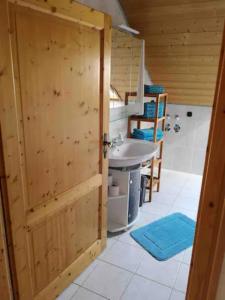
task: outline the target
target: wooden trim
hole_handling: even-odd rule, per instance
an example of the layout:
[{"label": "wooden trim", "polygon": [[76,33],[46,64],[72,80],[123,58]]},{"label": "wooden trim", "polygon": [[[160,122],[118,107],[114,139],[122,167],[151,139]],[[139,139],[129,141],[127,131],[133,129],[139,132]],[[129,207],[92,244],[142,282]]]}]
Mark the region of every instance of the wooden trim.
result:
[{"label": "wooden trim", "polygon": [[[10,224],[9,207],[7,191],[6,182],[5,163],[4,165],[3,149],[1,127],[0,123],[0,237],[1,235],[0,242],[0,247],[1,251],[0,256],[1,256],[0,261],[0,276],[4,276],[7,281],[7,286],[4,287],[3,293],[6,299],[12,299],[16,298],[14,291],[17,290],[17,280],[15,274],[15,263],[13,254],[12,235],[10,229]],[[2,287],[1,285],[0,290],[2,294]]]},{"label": "wooden trim", "polygon": [[[40,206],[33,209],[28,212],[27,221],[27,230],[29,230],[37,224],[39,224],[45,219],[49,217],[53,214],[60,210],[61,210],[66,207],[73,204],[82,197],[89,193],[98,188],[102,185],[103,180],[102,175],[98,174],[83,183],[79,184],[65,192],[52,199],[46,204]],[[59,203],[58,201],[57,201],[59,197],[62,198]]]},{"label": "wooden trim", "polygon": [[[130,120],[133,121],[149,122],[155,123],[154,122],[156,121],[155,118],[146,118],[142,116],[140,116],[132,115],[131,117],[130,115]],[[165,117],[160,117],[162,118],[157,118],[157,122],[161,122],[161,121],[165,120]]]},{"label": "wooden trim", "polygon": [[43,0],[7,0],[10,2],[19,5],[27,7],[33,8],[38,11],[44,12],[52,15],[78,23],[100,30],[104,28],[104,14],[100,12],[86,6],[70,0],[47,0],[49,1]]},{"label": "wooden trim", "polygon": [[64,289],[71,283],[73,279],[77,277],[81,272],[87,268],[90,263],[101,253],[102,249],[102,241],[98,240],[94,243],[94,244],[87,249],[83,254],[66,269],[54,280],[43,290],[36,296],[35,295],[34,300],[44,300],[55,299],[62,291]]},{"label": "wooden trim", "polygon": [[104,25],[104,29],[101,33],[101,66],[102,70],[101,75],[100,95],[101,99],[100,112],[103,116],[102,124],[101,122],[100,127],[101,140],[100,150],[101,148],[100,159],[101,163],[100,167],[100,171],[103,175],[102,180],[102,185],[100,191],[100,201],[99,208],[100,212],[99,225],[99,237],[102,241],[102,245],[103,249],[106,245],[107,235],[107,215],[108,181],[108,159],[104,157],[103,152],[103,144],[104,134],[108,135],[109,131],[109,103],[110,99],[109,95],[110,87],[110,82],[111,50],[111,16],[105,15]]},{"label": "wooden trim", "polygon": [[[25,227],[25,213],[23,198],[23,194],[20,173],[20,159],[19,142],[17,138],[18,134],[18,115],[14,104],[15,98],[15,88],[13,76],[13,68],[11,58],[11,50],[10,37],[8,29],[10,26],[9,21],[8,0],[2,0],[0,3],[0,38],[1,42],[0,53],[1,58],[0,63],[0,116],[2,136],[3,153],[5,160],[6,187],[8,204],[10,208],[8,213],[10,220],[10,225],[8,229],[12,232],[17,232],[17,235],[12,234],[11,248],[13,257],[15,261],[14,265],[15,269],[14,275],[16,283],[20,288],[20,294],[18,294],[18,289],[15,290],[15,299],[32,299],[31,282],[31,277],[29,271],[29,264],[26,253],[28,252]],[[19,222],[15,220],[14,215],[20,215],[21,217]]]},{"label": "wooden trim", "polygon": [[1,269],[0,276],[0,284],[1,298],[2,296],[4,300],[12,300],[13,298],[12,286],[11,279],[10,269],[9,265],[8,252],[6,238],[6,234],[4,218],[2,203],[2,199],[1,190],[0,191],[0,271]]},{"label": "wooden trim", "polygon": [[125,105],[128,105],[129,103],[129,96],[135,97],[136,95],[137,97],[137,92],[126,92],[125,95]]},{"label": "wooden trim", "polygon": [[211,124],[209,140],[207,150],[207,154],[203,180],[198,218],[193,253],[186,300],[215,300],[217,287],[225,249],[225,238],[224,234],[225,228],[225,157],[225,105],[224,101],[225,97],[225,35],[224,33],[217,83],[216,93],[213,108],[213,114]]}]

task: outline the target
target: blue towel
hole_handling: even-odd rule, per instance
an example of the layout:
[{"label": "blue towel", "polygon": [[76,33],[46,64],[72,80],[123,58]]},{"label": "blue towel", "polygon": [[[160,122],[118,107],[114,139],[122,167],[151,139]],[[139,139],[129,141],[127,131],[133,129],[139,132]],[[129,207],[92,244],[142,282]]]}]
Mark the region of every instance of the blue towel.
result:
[{"label": "blue towel", "polygon": [[[134,129],[133,132],[132,137],[137,138],[135,139],[140,139],[149,141],[153,141],[154,139],[154,127],[146,129]],[[163,134],[162,130],[158,128],[157,131],[157,137],[156,139],[157,141],[162,139],[163,135]]]},{"label": "blue towel", "polygon": [[[156,102],[154,101],[150,101],[152,102],[148,102],[144,103],[144,115],[142,115],[146,118],[154,118],[156,115]],[[158,117],[161,118],[163,116],[164,112],[164,103],[162,102],[159,103],[158,112]]]},{"label": "blue towel", "polygon": [[144,92],[147,94],[158,94],[163,93],[165,92],[165,88],[161,85],[145,85],[144,88]]},{"label": "blue towel", "polygon": [[[133,135],[132,134],[132,138],[136,139],[143,140],[151,142],[154,142],[154,138],[153,137],[149,137],[145,138],[139,136]],[[161,140],[162,138],[157,136],[156,140],[157,142]]]},{"label": "blue towel", "polygon": [[[150,127],[152,128],[140,129],[135,128],[133,131],[134,136],[135,135],[139,135],[145,137],[150,137],[154,135],[154,127]],[[163,136],[163,134],[162,130],[158,128],[157,131],[157,135],[162,136]]]},{"label": "blue towel", "polygon": [[135,241],[139,243],[142,247],[158,260],[161,261],[166,260],[174,256],[189,247],[192,246],[194,238],[195,230],[195,221],[180,213],[176,213],[160,219],[148,225],[142,227],[131,232],[130,234]]}]

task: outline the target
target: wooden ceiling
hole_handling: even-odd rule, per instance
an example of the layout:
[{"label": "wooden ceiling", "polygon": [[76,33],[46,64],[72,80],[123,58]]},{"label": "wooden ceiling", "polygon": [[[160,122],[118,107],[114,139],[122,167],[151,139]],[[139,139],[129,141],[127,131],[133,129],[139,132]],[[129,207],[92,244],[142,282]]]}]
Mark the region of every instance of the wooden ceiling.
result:
[{"label": "wooden ceiling", "polygon": [[169,98],[171,103],[202,105],[212,105],[213,101],[217,74],[220,51],[225,14],[225,0],[129,0],[120,0],[121,4],[128,19],[130,26],[140,31],[141,36],[146,42],[146,65],[152,79],[155,84],[163,84],[169,93]]}]

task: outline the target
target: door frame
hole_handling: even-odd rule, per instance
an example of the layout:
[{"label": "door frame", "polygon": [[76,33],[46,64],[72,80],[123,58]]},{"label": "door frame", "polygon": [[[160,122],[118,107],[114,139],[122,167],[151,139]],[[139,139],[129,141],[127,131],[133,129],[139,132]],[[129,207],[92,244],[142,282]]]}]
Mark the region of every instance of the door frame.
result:
[{"label": "door frame", "polygon": [[[22,183],[19,175],[21,171],[21,156],[20,147],[21,141],[18,140],[18,115],[14,103],[17,91],[16,91],[14,79],[14,67],[12,59],[12,47],[10,39],[12,28],[10,28],[10,14],[9,5],[16,5],[26,7],[73,22],[97,29],[100,34],[101,47],[100,54],[100,117],[102,113],[102,117],[100,125],[100,169],[102,185],[99,189],[100,194],[99,211],[99,221],[98,240],[89,248],[84,253],[45,288],[39,294],[34,297],[35,300],[51,299],[55,298],[58,294],[72,282],[75,277],[87,267],[106,246],[107,234],[107,189],[108,159],[103,159],[103,144],[104,134],[108,134],[109,122],[109,98],[110,76],[111,40],[111,17],[103,13],[70,0],[0,0],[0,38],[1,42],[0,51],[0,120],[2,132],[2,140],[6,179],[7,195],[9,210],[8,208],[11,236],[10,244],[17,246],[12,247],[15,271],[15,284],[18,288],[14,293],[16,299],[32,300],[33,296],[31,280],[28,272],[31,268],[30,259],[27,255],[28,251],[27,234],[29,227],[24,223],[25,218]],[[15,222],[14,215],[20,215],[20,221]]]},{"label": "door frame", "polygon": [[195,239],[194,244],[186,300],[215,300],[218,286],[221,269],[225,251],[225,164],[225,28],[224,30],[219,67],[211,123],[203,179],[197,223]]},{"label": "door frame", "polygon": [[9,262],[11,257],[9,253],[10,251],[10,246],[8,242],[10,233],[6,231],[9,227],[7,223],[8,218],[5,214],[4,209],[6,203],[2,203],[5,198],[5,174],[3,156],[2,150],[1,135],[1,125],[0,127],[0,251],[0,271],[1,269],[0,275],[1,279],[0,290],[5,289],[1,293],[5,300],[13,300],[13,291],[15,290],[13,287],[13,272],[12,267],[13,261]]}]

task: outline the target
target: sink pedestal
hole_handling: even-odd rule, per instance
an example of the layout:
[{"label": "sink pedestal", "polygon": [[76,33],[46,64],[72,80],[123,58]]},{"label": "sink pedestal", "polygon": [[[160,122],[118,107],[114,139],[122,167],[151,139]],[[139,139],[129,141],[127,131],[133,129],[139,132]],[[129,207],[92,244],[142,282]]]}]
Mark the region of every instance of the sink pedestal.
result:
[{"label": "sink pedestal", "polygon": [[140,165],[137,165],[124,168],[110,168],[109,171],[113,178],[113,183],[119,185],[120,189],[120,195],[115,197],[108,197],[108,232],[116,232],[128,229],[130,226],[134,225],[138,218],[140,198],[140,188],[141,178]]}]

